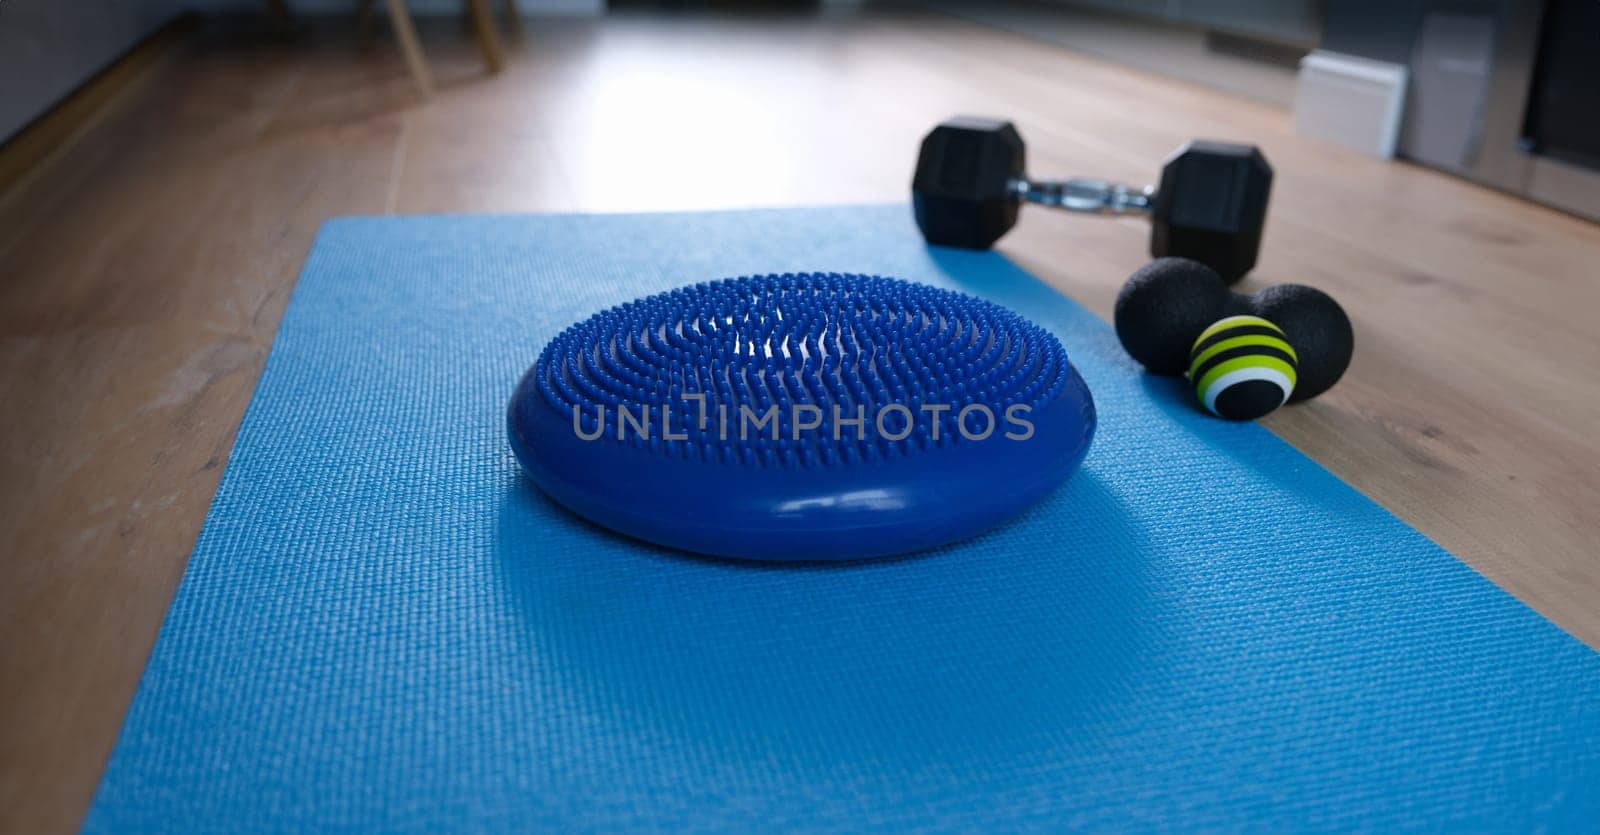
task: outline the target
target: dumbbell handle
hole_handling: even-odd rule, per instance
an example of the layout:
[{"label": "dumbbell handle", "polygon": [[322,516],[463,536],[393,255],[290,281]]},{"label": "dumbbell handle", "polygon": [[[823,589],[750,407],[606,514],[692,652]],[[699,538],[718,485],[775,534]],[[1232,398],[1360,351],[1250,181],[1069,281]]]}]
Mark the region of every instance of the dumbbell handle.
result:
[{"label": "dumbbell handle", "polygon": [[1111,215],[1134,213],[1149,213],[1153,208],[1155,190],[1153,186],[1141,189],[1100,180],[1077,178],[1053,181],[1032,181],[1018,177],[1010,181],[1009,186],[1012,193],[1019,199],[1034,203],[1072,211]]}]

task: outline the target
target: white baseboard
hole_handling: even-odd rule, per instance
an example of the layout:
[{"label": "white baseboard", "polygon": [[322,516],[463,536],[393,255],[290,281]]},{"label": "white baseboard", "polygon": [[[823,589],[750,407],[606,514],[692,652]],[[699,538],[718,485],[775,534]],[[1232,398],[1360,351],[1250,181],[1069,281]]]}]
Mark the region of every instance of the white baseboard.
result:
[{"label": "white baseboard", "polygon": [[1400,134],[1409,70],[1403,65],[1371,60],[1317,49],[1301,60],[1294,110],[1296,130],[1303,135],[1329,141],[1382,158],[1393,158]]}]

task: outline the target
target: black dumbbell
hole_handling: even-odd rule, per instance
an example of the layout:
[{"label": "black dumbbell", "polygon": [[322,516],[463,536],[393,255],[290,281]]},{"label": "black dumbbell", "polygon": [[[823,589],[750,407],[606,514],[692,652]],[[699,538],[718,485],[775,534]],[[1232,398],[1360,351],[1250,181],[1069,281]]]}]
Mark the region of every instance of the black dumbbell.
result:
[{"label": "black dumbbell", "polygon": [[974,117],[956,117],[937,126],[923,140],[912,185],[915,219],[929,244],[985,250],[1014,225],[1022,200],[1073,211],[1112,215],[1135,213],[1150,214],[1153,226],[1150,247],[1152,257],[1180,256],[1206,263],[1231,285],[1256,265],[1273,173],[1263,155],[1255,146],[1196,140],[1181,147],[1163,165],[1159,185],[1140,189],[1093,179],[1038,181],[1026,177],[1024,143],[1009,121]]}]

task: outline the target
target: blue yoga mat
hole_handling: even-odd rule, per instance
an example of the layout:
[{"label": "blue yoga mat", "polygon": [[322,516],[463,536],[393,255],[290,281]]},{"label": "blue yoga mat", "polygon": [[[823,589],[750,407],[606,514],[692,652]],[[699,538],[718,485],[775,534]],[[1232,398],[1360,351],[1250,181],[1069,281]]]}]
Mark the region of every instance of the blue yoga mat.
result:
[{"label": "blue yoga mat", "polygon": [[[1204,417],[1177,382],[1142,375],[1104,323],[996,254],[928,250],[903,206],[673,215],[360,218],[329,221],[310,255],[86,824],[88,831],[927,830],[1475,828],[1581,830],[1600,822],[1600,657],[1263,429]],[[1019,311],[1058,334],[1095,394],[1102,422],[1087,462],[1063,488],[1014,523],[959,545],[892,562],[777,567],[698,559],[613,536],[561,510],[521,476],[505,441],[504,407],[518,376],[559,329],[604,307],[676,286],[731,275],[804,270],[879,273],[974,293]]]}]

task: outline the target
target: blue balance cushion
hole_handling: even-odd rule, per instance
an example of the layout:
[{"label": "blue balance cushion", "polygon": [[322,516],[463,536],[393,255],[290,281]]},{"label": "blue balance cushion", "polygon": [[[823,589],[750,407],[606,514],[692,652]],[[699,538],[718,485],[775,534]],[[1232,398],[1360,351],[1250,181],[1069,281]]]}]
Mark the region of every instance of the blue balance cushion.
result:
[{"label": "blue balance cushion", "polygon": [[794,273],[725,279],[649,296],[596,314],[558,334],[519,384],[508,409],[508,437],[521,465],[549,496],[586,518],[640,539],[710,555],[759,560],[848,560],[901,554],[965,539],[1012,518],[1058,486],[1083,461],[1096,425],[1091,396],[1055,336],[1012,312],[973,296],[887,277]]}]

